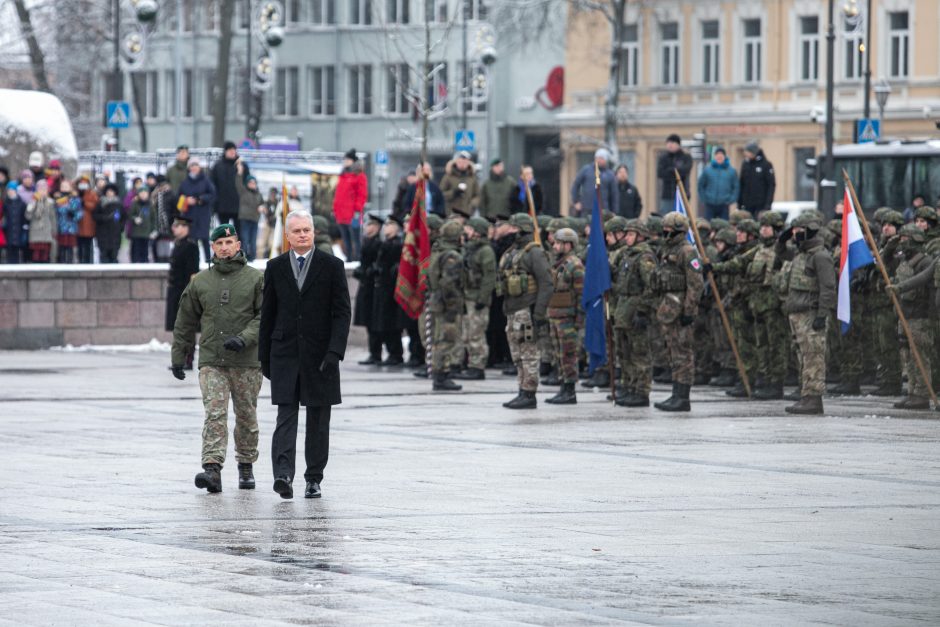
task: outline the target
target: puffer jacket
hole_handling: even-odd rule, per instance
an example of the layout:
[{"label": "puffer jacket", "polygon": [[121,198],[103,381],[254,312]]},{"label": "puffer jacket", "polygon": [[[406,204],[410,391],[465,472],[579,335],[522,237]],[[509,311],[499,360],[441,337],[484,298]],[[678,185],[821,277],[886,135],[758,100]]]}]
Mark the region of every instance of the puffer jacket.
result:
[{"label": "puffer jacket", "polygon": [[333,211],[337,224],[351,224],[355,214],[361,213],[368,198],[368,182],[360,164],[356,162],[349,168],[345,168],[339,176],[333,199]]}]

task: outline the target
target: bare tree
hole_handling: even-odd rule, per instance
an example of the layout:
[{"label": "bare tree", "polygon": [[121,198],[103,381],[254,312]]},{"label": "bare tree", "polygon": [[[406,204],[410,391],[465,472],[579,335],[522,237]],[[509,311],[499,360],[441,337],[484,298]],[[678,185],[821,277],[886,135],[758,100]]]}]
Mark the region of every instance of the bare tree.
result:
[{"label": "bare tree", "polygon": [[27,8],[24,0],[13,0],[20,23],[20,27],[27,44],[31,68],[37,88],[41,91],[52,93],[46,70],[45,56],[38,43],[34,29],[30,12]]},{"label": "bare tree", "polygon": [[227,112],[229,75],[232,37],[233,33],[232,22],[235,11],[235,0],[219,0],[220,8],[220,36],[219,40],[216,79],[213,89],[212,114],[213,119],[212,134],[212,141],[214,146],[221,146],[225,140],[225,129]]}]

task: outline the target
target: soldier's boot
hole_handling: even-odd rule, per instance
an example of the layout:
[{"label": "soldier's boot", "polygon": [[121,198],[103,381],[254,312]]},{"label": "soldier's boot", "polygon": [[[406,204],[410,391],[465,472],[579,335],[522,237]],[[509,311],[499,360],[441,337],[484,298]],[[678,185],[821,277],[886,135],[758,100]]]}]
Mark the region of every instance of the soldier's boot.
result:
[{"label": "soldier's boot", "polygon": [[751,397],[755,400],[778,400],[782,399],[784,395],[783,390],[783,384],[779,382],[767,382],[764,386],[757,388]]},{"label": "soldier's boot", "polygon": [[748,398],[747,390],[744,385],[743,381],[739,380],[735,384],[730,390],[726,390],[725,393],[727,396],[735,398]]},{"label": "soldier's boot", "polygon": [[453,373],[452,378],[460,380],[485,380],[485,373],[482,369],[470,367],[458,372]]},{"label": "soldier's boot", "polygon": [[535,393],[536,392],[523,390],[520,389],[519,394],[513,399],[503,404],[504,408],[515,409],[528,409],[537,407],[537,401]]},{"label": "soldier's boot", "polygon": [[238,463],[239,489],[255,489],[255,480],[253,474],[253,468],[251,463]]},{"label": "soldier's boot", "polygon": [[205,489],[210,493],[217,493],[222,491],[221,470],[221,464],[210,463],[208,464],[203,464],[203,472],[199,473],[195,476],[195,486],[201,489]]},{"label": "soldier's boot", "polygon": [[605,388],[610,386],[610,377],[608,369],[605,367],[598,367],[591,378],[581,383],[582,387],[591,388],[597,387],[600,388]]},{"label": "soldier's boot", "polygon": [[672,395],[667,400],[653,404],[654,407],[662,411],[675,412],[686,412],[690,411],[690,406],[689,395],[691,386],[684,384],[673,382]]},{"label": "soldier's boot", "polygon": [[793,405],[786,407],[785,411],[792,414],[811,415],[820,415],[824,414],[822,397],[817,395],[802,396],[798,402]]},{"label": "soldier's boot", "polygon": [[930,410],[930,402],[926,397],[914,396],[910,396],[892,405],[894,408],[916,410]]},{"label": "soldier's boot", "polygon": [[700,371],[695,374],[693,384],[699,386],[704,385],[708,385],[711,379],[707,372]]},{"label": "soldier's boot", "polygon": [[613,394],[607,393],[605,397],[607,401],[613,401],[626,395],[632,392],[624,386],[620,384],[616,384]]},{"label": "soldier's boot", "polygon": [[545,376],[540,379],[540,384],[548,386],[559,386],[564,383],[559,374],[559,369],[555,367],[552,367],[549,373]]},{"label": "soldier's boot", "polygon": [[458,391],[462,389],[462,386],[455,383],[443,372],[436,372],[434,374],[432,387],[433,391]]},{"label": "soldier's boot", "polygon": [[723,368],[716,377],[713,377],[708,383],[709,386],[718,387],[730,387],[735,384],[737,377],[736,371],[733,369]]},{"label": "soldier's boot", "polygon": [[658,383],[671,383],[673,382],[671,373],[671,369],[667,367],[659,368],[658,374],[655,367],[653,373],[653,380]]},{"label": "soldier's boot", "polygon": [[877,389],[872,392],[873,395],[878,396],[889,396],[894,397],[902,395],[902,387],[900,382],[894,383],[888,383],[882,382]]},{"label": "soldier's boot", "polygon": [[643,395],[634,390],[630,390],[627,394],[616,399],[615,404],[622,407],[649,407],[649,399],[648,395]]},{"label": "soldier's boot", "polygon": [[413,372],[413,376],[420,378],[429,378],[429,374],[426,367],[423,367]]},{"label": "soldier's boot", "polygon": [[546,400],[546,403],[564,405],[577,403],[575,388],[575,386],[573,382],[562,383],[561,390],[554,396]]},{"label": "soldier's boot", "polygon": [[860,395],[861,393],[859,381],[856,379],[846,379],[838,384],[830,387],[827,391],[831,394],[842,395]]},{"label": "soldier's boot", "polygon": [[802,395],[801,390],[798,385],[796,391],[783,395],[783,400],[794,401],[798,401],[802,399]]},{"label": "soldier's boot", "polygon": [[517,368],[514,364],[510,364],[510,365],[503,369],[501,373],[506,376],[517,376],[518,372]]},{"label": "soldier's boot", "polygon": [[551,372],[552,368],[552,364],[549,362],[541,361],[539,367],[539,376],[547,376]]}]

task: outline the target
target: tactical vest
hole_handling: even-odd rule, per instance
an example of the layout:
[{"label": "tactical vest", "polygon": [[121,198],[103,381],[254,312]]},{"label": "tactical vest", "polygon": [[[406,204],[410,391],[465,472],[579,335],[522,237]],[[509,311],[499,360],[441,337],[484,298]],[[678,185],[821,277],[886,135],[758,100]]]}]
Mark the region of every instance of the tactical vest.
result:
[{"label": "tactical vest", "polygon": [[[898,293],[898,298],[905,316],[911,319],[924,319],[930,316],[931,305],[929,297],[929,283],[927,286]],[[918,274],[918,267],[925,258],[923,252],[918,252],[913,258],[902,261],[897,270],[895,283],[900,283],[909,279]]]},{"label": "tactical vest", "polygon": [[768,246],[760,245],[757,249],[746,271],[746,277],[747,281],[751,286],[762,287],[768,287],[772,286],[773,268],[776,256],[773,246]]},{"label": "tactical vest", "polygon": [[659,269],[658,276],[658,285],[661,292],[666,293],[686,291],[686,278],[684,264],[682,260],[682,247],[676,247],[663,256],[663,262]]},{"label": "tactical vest", "polygon": [[789,272],[789,280],[787,286],[788,292],[813,292],[818,293],[818,278],[814,270],[809,275],[806,271],[810,269],[810,262],[816,251],[808,251],[797,255],[791,265]]},{"label": "tactical vest", "polygon": [[460,256],[459,251],[452,249],[444,249],[432,257],[428,275],[429,282],[429,287],[432,292],[437,292],[440,288],[441,268],[444,264],[445,260],[454,256]]},{"label": "tactical vest", "polygon": [[574,315],[577,303],[574,288],[574,262],[576,258],[573,254],[567,256],[558,262],[553,270],[553,293],[548,304],[549,309],[566,311],[551,312],[556,316],[563,314]]},{"label": "tactical vest", "polygon": [[628,249],[631,251],[622,255],[618,260],[619,267],[615,289],[618,294],[623,297],[630,297],[642,295],[648,290],[649,286],[644,284],[640,271],[640,258],[647,257],[654,260],[652,252],[647,249],[638,251],[634,248]]},{"label": "tactical vest", "polygon": [[521,268],[522,261],[530,250],[540,247],[535,241],[526,244],[524,248],[508,251],[501,260],[500,267],[500,277],[499,286],[501,295],[512,297],[517,297],[526,294],[533,294],[537,293],[538,288],[535,276]]},{"label": "tactical vest", "polygon": [[482,283],[482,274],[477,261],[476,257],[482,245],[490,245],[485,242],[483,244],[474,246],[467,245],[465,248],[464,260],[465,280],[465,287],[469,290],[475,290],[479,289]]}]

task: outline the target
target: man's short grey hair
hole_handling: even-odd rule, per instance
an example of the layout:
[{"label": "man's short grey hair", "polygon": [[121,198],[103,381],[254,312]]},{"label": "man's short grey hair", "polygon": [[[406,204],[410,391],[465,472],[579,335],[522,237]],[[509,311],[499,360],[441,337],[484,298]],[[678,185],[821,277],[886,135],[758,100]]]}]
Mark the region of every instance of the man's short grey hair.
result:
[{"label": "man's short grey hair", "polygon": [[289,212],[286,218],[285,223],[285,230],[292,219],[303,219],[308,220],[312,228],[314,227],[313,218],[312,214],[308,211],[304,210],[294,210]]}]

